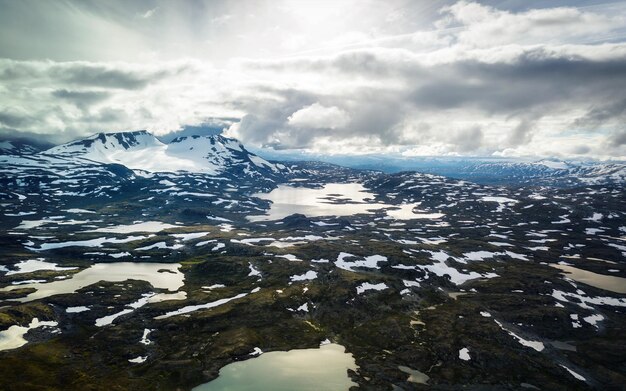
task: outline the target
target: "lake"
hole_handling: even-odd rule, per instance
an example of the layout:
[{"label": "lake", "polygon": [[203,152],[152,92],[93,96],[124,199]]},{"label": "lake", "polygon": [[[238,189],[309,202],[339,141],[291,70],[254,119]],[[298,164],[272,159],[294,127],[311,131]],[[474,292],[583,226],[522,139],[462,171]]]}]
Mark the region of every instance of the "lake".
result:
[{"label": "lake", "polygon": [[352,386],[356,386],[347,375],[347,369],[357,370],[353,356],[345,351],[343,346],[336,344],[326,344],[319,348],[309,349],[299,349],[264,353],[258,357],[230,364],[222,368],[217,379],[194,388],[193,391],[259,391],[263,390],[282,391],[314,391],[329,390],[336,391],[347,390]]},{"label": "lake", "polygon": [[414,210],[420,203],[393,205],[374,201],[375,194],[368,191],[361,183],[329,183],[320,188],[295,187],[287,185],[280,185],[269,193],[257,193],[252,196],[271,201],[270,210],[264,215],[247,216],[250,221],[264,221],[279,220],[295,213],[303,214],[309,217],[336,216],[348,216],[358,214],[371,214],[384,209],[388,218],[398,220],[421,219],[435,219],[443,217],[442,213],[415,212]]},{"label": "lake", "polygon": [[49,282],[24,284],[5,287],[0,291],[6,291],[18,288],[34,288],[38,290],[17,301],[26,302],[47,297],[56,294],[72,293],[82,288],[101,281],[120,282],[131,279],[148,281],[154,288],[166,289],[170,291],[176,291],[184,285],[184,274],[179,271],[180,264],[176,263],[117,262],[113,263],[96,263],[66,279]]},{"label": "lake", "polygon": [[576,281],[598,288],[618,293],[626,294],[626,278],[601,274],[592,272],[567,265],[558,264],[550,265],[565,272],[564,275]]}]

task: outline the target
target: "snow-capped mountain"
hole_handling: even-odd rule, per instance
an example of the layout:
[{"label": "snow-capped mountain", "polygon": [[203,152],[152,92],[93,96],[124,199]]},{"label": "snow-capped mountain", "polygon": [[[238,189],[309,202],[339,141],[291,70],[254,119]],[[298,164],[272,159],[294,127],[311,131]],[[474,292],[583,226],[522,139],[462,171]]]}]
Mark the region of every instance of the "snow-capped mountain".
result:
[{"label": "snow-capped mountain", "polygon": [[626,163],[622,161],[593,161],[565,160],[554,158],[535,160],[527,158],[508,158],[449,156],[401,157],[378,155],[368,155],[364,156],[319,156],[323,161],[353,168],[381,171],[387,173],[394,173],[406,171],[414,171],[470,181],[475,183],[488,185],[537,186],[549,186],[570,187],[583,186],[595,184],[617,184],[626,182]]},{"label": "snow-capped mountain", "polygon": [[567,186],[618,183],[626,182],[626,165],[622,163],[574,162],[551,159],[545,159],[534,162],[485,162],[467,165],[461,172],[463,178],[480,182],[510,183],[520,185],[532,184],[537,185],[548,185]]},{"label": "snow-capped mountain", "polygon": [[[146,130],[131,132],[101,133],[54,147],[38,153],[41,147],[15,141],[0,142],[0,155],[17,156],[34,156],[57,159],[78,164],[117,164],[133,170],[136,174],[162,172],[196,173],[219,177],[258,179],[274,181],[282,177],[289,176],[289,170],[281,163],[271,163],[249,151],[237,140],[219,135],[201,136],[197,135],[177,137],[166,144]],[[381,170],[387,172],[414,171],[470,181],[476,183],[521,186],[550,186],[571,187],[600,184],[626,183],[626,165],[622,162],[588,162],[547,159],[535,161],[525,160],[451,157],[441,158],[433,157],[408,159],[396,159],[388,157],[381,160],[361,157],[356,160],[345,161],[342,165],[355,168]]]},{"label": "snow-capped mountain", "polygon": [[153,172],[173,172],[177,171],[198,172],[214,175],[220,174],[227,170],[240,169],[244,174],[252,175],[278,174],[282,167],[271,163],[245,149],[243,145],[236,140],[219,135],[179,137],[168,143],[164,143],[147,131],[142,131],[111,133],[100,133],[87,138],[60,145],[43,152],[43,154],[56,156],[81,158],[103,163],[112,163],[121,164],[131,169]]},{"label": "snow-capped mountain", "polygon": [[41,149],[36,146],[22,141],[14,140],[7,140],[3,141],[0,141],[0,155],[23,155],[38,153]]},{"label": "snow-capped mountain", "polygon": [[[284,180],[291,170],[281,164],[273,164],[248,151],[236,140],[217,135],[180,137],[166,144],[146,131],[117,133],[102,133],[48,149],[43,152],[31,154],[15,153],[0,154],[0,199],[24,198],[35,203],[50,200],[70,199],[72,204],[92,201],[96,199],[114,199],[137,196],[147,199],[152,199],[148,194],[159,194],[174,198],[196,196],[219,203],[225,203],[227,199],[237,203],[237,197],[250,192],[267,190]],[[35,199],[32,194],[38,194],[42,199]]]},{"label": "snow-capped mountain", "polygon": [[574,161],[555,159],[544,159],[538,160],[470,157],[418,157],[407,159],[401,159],[374,157],[362,157],[338,163],[350,167],[377,170],[389,173],[405,171],[414,171],[470,181],[481,184],[492,184],[522,186],[552,186],[569,187],[596,184],[626,183],[626,164],[622,162]]}]

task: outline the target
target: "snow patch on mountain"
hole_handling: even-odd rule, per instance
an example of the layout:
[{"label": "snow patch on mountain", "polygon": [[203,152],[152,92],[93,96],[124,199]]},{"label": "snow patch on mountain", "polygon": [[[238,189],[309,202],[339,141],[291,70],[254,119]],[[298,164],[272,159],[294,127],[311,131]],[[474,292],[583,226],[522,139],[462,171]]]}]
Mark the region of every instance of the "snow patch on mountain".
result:
[{"label": "snow patch on mountain", "polygon": [[84,139],[78,140],[49,149],[43,153],[50,155],[69,157],[78,157],[98,162],[121,164],[133,170],[142,170],[152,172],[173,172],[178,171],[199,172],[216,175],[231,167],[239,166],[248,174],[262,168],[276,173],[280,170],[274,165],[248,151],[236,140],[219,135],[179,137],[168,143],[164,143],[147,131],[136,131],[134,132],[108,133],[100,133]]},{"label": "snow patch on mountain", "polygon": [[24,142],[16,141],[5,140],[0,142],[0,155],[27,155],[36,153],[40,151],[36,146],[28,144]]}]

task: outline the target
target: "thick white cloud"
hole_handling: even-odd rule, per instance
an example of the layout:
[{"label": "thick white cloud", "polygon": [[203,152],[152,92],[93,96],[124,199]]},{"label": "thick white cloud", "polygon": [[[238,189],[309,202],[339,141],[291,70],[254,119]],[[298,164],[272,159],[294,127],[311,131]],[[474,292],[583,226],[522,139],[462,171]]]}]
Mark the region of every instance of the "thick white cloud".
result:
[{"label": "thick white cloud", "polygon": [[327,128],[334,129],[346,126],[349,121],[349,116],[347,112],[335,106],[329,107],[325,107],[317,103],[310,105],[298,110],[288,117],[287,123],[291,126],[318,129]]},{"label": "thick white cloud", "polygon": [[492,47],[497,45],[514,44],[540,44],[562,42],[582,39],[586,41],[601,38],[610,30],[624,27],[625,20],[623,15],[605,15],[570,7],[564,7],[541,9],[532,9],[524,12],[514,13],[500,10],[473,2],[461,1],[451,6],[442,9],[446,17],[439,22],[439,27],[461,26],[462,30],[456,36],[457,41],[461,44],[474,47]]},{"label": "thick white cloud", "polygon": [[[334,7],[317,7],[315,1],[294,9],[294,3],[268,3],[268,12],[216,2],[196,16],[216,28],[231,47],[212,52],[194,40],[193,48],[170,47],[171,36],[163,41],[163,49],[144,62],[132,57],[125,61],[91,59],[68,61],[0,59],[0,133],[46,134],[59,141],[103,130],[147,129],[161,135],[188,126],[208,122],[226,127],[226,133],[250,145],[328,153],[372,153],[468,155],[530,155],[626,158],[626,42],[625,5],[506,10],[464,1],[437,8],[402,3],[365,5],[343,20],[341,11],[355,5],[347,0]],[[131,13],[133,23],[161,23],[172,11],[170,3],[164,3],[146,19],[141,17],[153,8],[138,8]],[[260,21],[248,24],[253,15],[276,24],[274,30],[263,30]],[[416,16],[430,13],[435,16],[425,21]],[[187,43],[185,34],[179,34],[177,40]],[[206,53],[218,53],[214,60]],[[304,18],[301,26],[294,21]],[[247,52],[246,58],[235,57]],[[114,30],[123,31],[125,24]]]}]

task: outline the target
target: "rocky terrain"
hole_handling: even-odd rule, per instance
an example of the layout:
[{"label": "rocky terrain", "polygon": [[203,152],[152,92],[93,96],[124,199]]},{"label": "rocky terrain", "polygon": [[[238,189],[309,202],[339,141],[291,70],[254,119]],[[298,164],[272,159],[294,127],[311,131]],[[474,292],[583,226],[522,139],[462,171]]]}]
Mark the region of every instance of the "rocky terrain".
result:
[{"label": "rocky terrain", "polygon": [[[165,144],[154,141],[148,133],[104,134],[39,153],[0,155],[0,390],[186,390],[216,378],[220,369],[231,362],[253,358],[256,353],[318,347],[325,339],[345,346],[359,367],[347,374],[362,390],[489,390],[512,389],[579,390],[621,390],[626,382],[626,206],[622,182],[566,188],[539,186],[489,186],[413,172],[391,174],[349,169],[322,163],[278,163],[262,160],[232,139],[198,137]],[[285,216],[274,214],[284,200],[268,196],[278,191],[314,194],[316,208],[291,209]],[[189,170],[167,170],[168,157],[176,158],[179,166],[192,162]],[[144,157],[157,156],[160,166]]]}]

